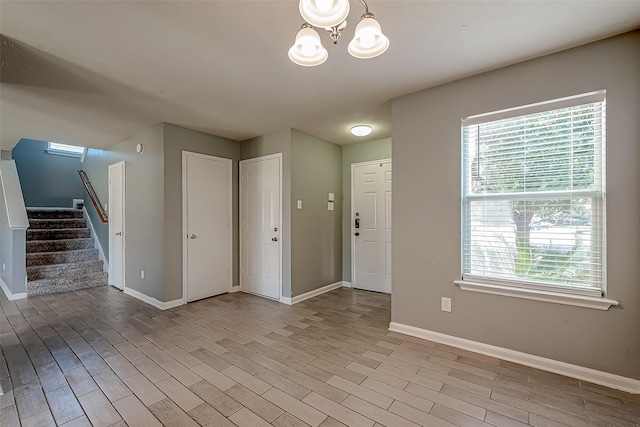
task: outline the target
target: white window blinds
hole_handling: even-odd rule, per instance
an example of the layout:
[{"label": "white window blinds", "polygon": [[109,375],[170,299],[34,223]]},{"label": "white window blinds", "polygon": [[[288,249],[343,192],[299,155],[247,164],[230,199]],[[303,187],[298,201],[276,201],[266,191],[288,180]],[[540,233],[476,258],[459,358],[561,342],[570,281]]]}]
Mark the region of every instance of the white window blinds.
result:
[{"label": "white window blinds", "polygon": [[80,157],[83,153],[85,148],[80,146],[75,146],[61,143],[49,142],[48,145],[48,151],[55,154],[61,154]]},{"label": "white window blinds", "polygon": [[605,220],[604,216],[605,164],[605,95],[604,91],[472,117],[462,120],[463,161],[462,192],[462,262],[463,278],[520,287],[554,290],[589,295],[601,296],[605,278]]}]

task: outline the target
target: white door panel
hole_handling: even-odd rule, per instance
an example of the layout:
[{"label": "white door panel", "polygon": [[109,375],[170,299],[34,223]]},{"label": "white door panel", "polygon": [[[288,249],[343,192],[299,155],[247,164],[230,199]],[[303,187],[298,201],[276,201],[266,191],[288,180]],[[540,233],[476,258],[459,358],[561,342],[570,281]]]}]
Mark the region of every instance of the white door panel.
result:
[{"label": "white door panel", "polygon": [[[391,293],[391,210],[392,202],[391,179],[391,160],[382,160],[374,163],[352,165],[352,201],[353,205],[352,218],[353,244],[353,287],[367,290]],[[356,229],[356,219],[360,221]]]},{"label": "white door panel", "polygon": [[280,270],[281,256],[281,155],[241,161],[240,167],[241,255],[241,282],[242,290],[275,299],[279,299],[281,291],[281,274]]},{"label": "white door panel", "polygon": [[231,210],[231,160],[193,153],[183,152],[183,189],[184,193],[183,204],[185,242],[183,267],[185,283],[183,287],[188,302],[213,296],[230,291],[232,285]]},{"label": "white door panel", "polygon": [[124,289],[125,281],[125,272],[124,268],[125,258],[125,217],[124,213],[125,203],[125,162],[120,162],[109,166],[109,187],[108,216],[109,238],[109,272],[108,283],[120,289]]}]

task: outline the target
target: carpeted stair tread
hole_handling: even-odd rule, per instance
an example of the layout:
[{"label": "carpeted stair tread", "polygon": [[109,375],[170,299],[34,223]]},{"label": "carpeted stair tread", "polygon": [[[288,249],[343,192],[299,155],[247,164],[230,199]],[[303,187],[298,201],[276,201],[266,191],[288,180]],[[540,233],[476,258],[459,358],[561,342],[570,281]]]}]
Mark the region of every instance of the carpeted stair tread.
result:
[{"label": "carpeted stair tread", "polygon": [[48,252],[56,252],[68,250],[89,249],[94,247],[93,238],[77,238],[75,239],[47,240],[31,240],[26,243],[26,249],[27,253]]},{"label": "carpeted stair tread", "polygon": [[94,248],[94,241],[92,237],[82,210],[67,208],[27,208],[30,226],[27,230],[27,253],[26,257],[27,273],[27,295],[32,296],[71,291],[108,284],[108,274],[103,271],[104,265],[103,261],[99,259],[99,250]]},{"label": "carpeted stair tread", "polygon": [[69,218],[67,219],[29,219],[29,228],[34,230],[43,229],[65,229],[82,228],[86,228],[87,226],[86,220],[82,218]]},{"label": "carpeted stair tread", "polygon": [[102,260],[94,259],[92,260],[69,263],[42,265],[30,266],[26,268],[27,272],[27,280],[31,281],[35,280],[56,278],[66,276],[77,276],[85,274],[103,271],[103,266],[104,264]]},{"label": "carpeted stair tread", "polygon": [[106,272],[96,272],[77,276],[73,276],[51,279],[44,279],[27,282],[27,292],[28,296],[34,296],[51,294],[55,293],[66,292],[98,286],[106,285],[108,276]]},{"label": "carpeted stair tread", "polygon": [[83,218],[83,211],[79,209],[67,208],[35,208],[31,207],[26,209],[28,218],[31,219],[47,219],[52,218],[56,219],[71,218]]},{"label": "carpeted stair tread", "polygon": [[94,259],[98,259],[98,249],[80,249],[82,250],[77,250],[54,252],[27,253],[26,258],[27,266],[44,265],[83,261]]},{"label": "carpeted stair tread", "polygon": [[40,240],[59,240],[64,239],[87,238],[91,238],[91,232],[89,228],[71,228],[67,229],[41,229],[37,230],[27,229],[27,241]]}]

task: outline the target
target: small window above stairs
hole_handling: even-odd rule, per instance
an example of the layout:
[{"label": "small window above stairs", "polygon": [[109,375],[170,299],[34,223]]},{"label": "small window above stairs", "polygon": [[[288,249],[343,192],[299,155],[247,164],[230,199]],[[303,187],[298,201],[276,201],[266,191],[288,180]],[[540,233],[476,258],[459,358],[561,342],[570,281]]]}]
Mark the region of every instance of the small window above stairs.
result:
[{"label": "small window above stairs", "polygon": [[26,250],[27,280],[27,292],[28,296],[44,295],[106,285],[107,281],[107,273],[103,271],[103,262],[98,257],[98,249],[94,249],[94,242],[91,236],[91,232],[81,210],[66,208],[28,208],[27,213],[30,225],[27,234]]}]

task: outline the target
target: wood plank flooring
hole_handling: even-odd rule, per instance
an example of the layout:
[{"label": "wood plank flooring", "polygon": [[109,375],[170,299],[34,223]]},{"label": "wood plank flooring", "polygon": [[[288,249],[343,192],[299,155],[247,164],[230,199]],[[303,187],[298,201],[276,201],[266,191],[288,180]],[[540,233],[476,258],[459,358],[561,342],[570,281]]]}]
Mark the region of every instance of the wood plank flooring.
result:
[{"label": "wood plank flooring", "polygon": [[11,301],[2,296],[0,318],[0,388],[0,424],[4,426],[207,426],[511,426],[640,426],[640,397],[462,350],[386,331],[390,320],[390,296],[341,288],[292,306],[241,293],[222,295],[161,312],[109,286],[80,291]]}]

